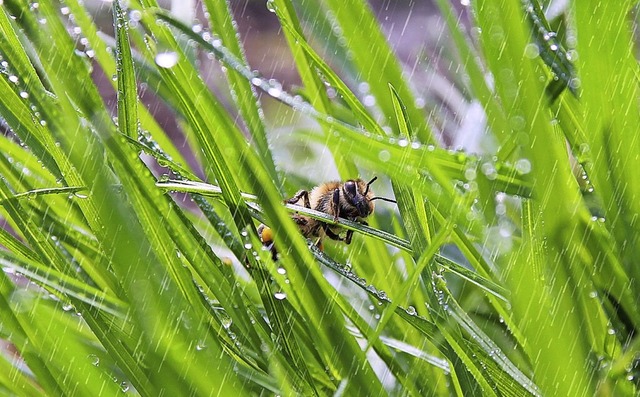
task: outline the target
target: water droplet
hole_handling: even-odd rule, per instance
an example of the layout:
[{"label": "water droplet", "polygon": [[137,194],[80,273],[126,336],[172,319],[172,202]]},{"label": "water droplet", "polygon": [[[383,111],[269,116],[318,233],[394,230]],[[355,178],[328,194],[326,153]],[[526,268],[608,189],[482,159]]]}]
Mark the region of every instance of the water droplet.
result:
[{"label": "water droplet", "polygon": [[277,8],[274,1],[273,0],[269,0],[266,2],[266,6],[269,11],[273,13],[275,13],[277,10]]},{"label": "water droplet", "polygon": [[515,165],[515,169],[522,174],[527,174],[531,172],[532,167],[531,163],[528,159],[524,158],[516,161]]},{"label": "water droplet", "polygon": [[95,366],[99,366],[100,360],[100,359],[97,355],[93,354],[90,354],[87,356],[91,362],[91,364]]},{"label": "water droplet", "polygon": [[277,98],[282,94],[282,90],[281,88],[276,86],[273,86],[268,88],[267,93],[272,96],[276,98]]},{"label": "water droplet", "polygon": [[539,47],[534,43],[529,43],[525,48],[525,56],[530,59],[533,59],[539,56],[540,50],[539,52]]},{"label": "water droplet", "polygon": [[486,162],[481,165],[481,170],[484,175],[490,180],[495,180],[497,177],[497,171],[494,165],[495,164],[493,164],[489,162]]},{"label": "water droplet", "polygon": [[570,88],[574,89],[578,89],[581,85],[581,82],[579,78],[575,77],[570,79],[568,84]]},{"label": "water droplet", "polygon": [[467,168],[465,171],[465,178],[470,181],[471,181],[475,180],[477,175],[476,170],[475,168]]},{"label": "water droplet", "polygon": [[142,18],[142,12],[138,10],[133,10],[129,13],[129,17],[132,21],[136,22],[139,22]]},{"label": "water droplet", "polygon": [[374,96],[372,95],[366,95],[363,99],[363,104],[367,107],[371,107],[375,105],[376,104],[376,100]]},{"label": "water droplet", "polygon": [[391,159],[391,155],[389,151],[387,150],[381,150],[379,153],[378,157],[380,161],[385,162],[389,161]]},{"label": "water droplet", "polygon": [[274,295],[275,298],[279,300],[283,300],[286,299],[287,296],[286,295],[284,292],[276,292]]},{"label": "water droplet", "polygon": [[407,314],[412,315],[416,315],[416,310],[414,306],[408,306],[406,310]]},{"label": "water droplet", "polygon": [[164,68],[170,68],[176,65],[179,59],[178,53],[171,51],[167,52],[163,52],[156,54],[155,61],[158,66]]}]

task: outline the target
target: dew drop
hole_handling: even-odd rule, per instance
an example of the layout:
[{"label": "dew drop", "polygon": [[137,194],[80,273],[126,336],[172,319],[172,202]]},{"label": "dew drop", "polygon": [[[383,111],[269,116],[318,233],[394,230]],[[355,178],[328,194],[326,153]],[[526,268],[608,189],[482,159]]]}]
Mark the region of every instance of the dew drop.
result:
[{"label": "dew drop", "polygon": [[279,300],[283,300],[286,299],[287,296],[286,295],[284,292],[276,292],[274,295],[275,298]]},{"label": "dew drop", "polygon": [[515,169],[522,174],[527,174],[531,172],[532,167],[531,162],[527,159],[522,158],[524,159],[520,159],[515,162]]},{"label": "dew drop", "polygon": [[177,53],[172,51],[167,52],[163,52],[156,54],[155,61],[158,66],[164,68],[170,68],[176,65],[178,61],[179,57]]},{"label": "dew drop", "polygon": [[530,59],[533,59],[539,56],[540,50],[539,52],[539,47],[534,43],[529,43],[525,48],[525,56]]},{"label": "dew drop", "polygon": [[99,366],[100,360],[100,359],[97,355],[93,354],[90,354],[87,356],[91,362],[91,364],[95,366]]},{"label": "dew drop", "polygon": [[378,155],[379,160],[383,162],[387,162],[391,159],[391,155],[389,151],[387,150],[381,150]]}]

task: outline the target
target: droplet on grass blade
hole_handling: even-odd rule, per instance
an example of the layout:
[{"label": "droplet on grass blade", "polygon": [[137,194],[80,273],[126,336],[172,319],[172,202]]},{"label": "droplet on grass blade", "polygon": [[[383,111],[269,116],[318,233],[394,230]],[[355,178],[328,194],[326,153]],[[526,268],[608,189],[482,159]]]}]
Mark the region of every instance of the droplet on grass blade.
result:
[{"label": "droplet on grass blade", "polygon": [[178,61],[179,57],[176,52],[171,51],[169,52],[163,52],[156,54],[155,61],[158,66],[164,68],[170,68],[176,65]]}]

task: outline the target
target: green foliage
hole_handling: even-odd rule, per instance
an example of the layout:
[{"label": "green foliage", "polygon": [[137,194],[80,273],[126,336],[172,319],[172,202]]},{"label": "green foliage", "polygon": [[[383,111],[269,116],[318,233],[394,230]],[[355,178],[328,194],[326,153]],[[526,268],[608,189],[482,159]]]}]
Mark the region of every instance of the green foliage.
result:
[{"label": "green foliage", "polygon": [[[450,87],[484,110],[477,120],[490,144],[480,154],[452,150],[439,143],[446,111],[439,107],[423,107],[400,58],[395,55],[366,0],[269,0],[267,5],[279,22],[303,85],[298,96],[249,68],[227,1],[204,0],[210,31],[191,28],[148,0],[112,3],[113,35],[102,32],[79,0],[27,2],[4,0],[0,14],[0,115],[5,133],[0,138],[0,200],[5,226],[0,232],[0,340],[0,394],[25,396],[174,395],[516,395],[637,395],[639,330],[640,184],[635,167],[640,158],[637,65],[631,28],[634,3],[578,1],[555,21],[547,21],[538,1],[483,1],[464,10],[475,35],[458,26],[458,16],[447,0],[437,0],[451,40],[447,45],[458,63]],[[324,182],[287,171],[294,156],[275,135],[266,105],[272,101],[316,124],[294,127],[289,143],[329,150],[341,179],[380,176],[376,191],[392,192],[398,207],[380,201],[368,225],[339,218],[339,225],[356,233],[352,245],[326,241],[325,253],[301,235],[291,216],[293,212],[332,224],[334,216],[282,202],[284,195],[302,187],[290,181]],[[146,84],[175,114],[202,169],[194,167],[140,101],[139,84]],[[224,66],[229,103],[208,88],[194,55],[202,51]],[[260,222],[271,226],[279,253],[277,261],[262,246],[256,229]],[[99,69],[117,94],[116,112],[110,110],[93,78]],[[376,105],[370,106],[350,88],[365,82]],[[558,37],[550,28],[559,22],[566,35]],[[322,56],[317,44],[336,47]],[[77,31],[82,33],[83,51],[78,48]]]}]

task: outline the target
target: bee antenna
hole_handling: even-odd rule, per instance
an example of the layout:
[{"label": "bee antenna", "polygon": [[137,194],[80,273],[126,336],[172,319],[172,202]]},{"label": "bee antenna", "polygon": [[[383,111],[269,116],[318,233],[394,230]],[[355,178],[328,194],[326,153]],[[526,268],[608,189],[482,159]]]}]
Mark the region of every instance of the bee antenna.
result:
[{"label": "bee antenna", "polygon": [[382,200],[387,202],[396,203],[397,203],[397,201],[392,199],[381,197],[374,197],[369,200],[369,201],[378,200]]},{"label": "bee antenna", "polygon": [[366,196],[369,190],[370,186],[373,182],[377,180],[377,178],[379,177],[375,176],[367,183],[365,191],[363,195]]}]

